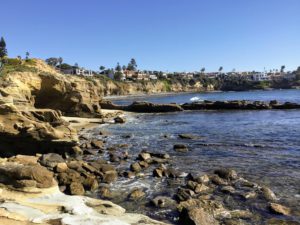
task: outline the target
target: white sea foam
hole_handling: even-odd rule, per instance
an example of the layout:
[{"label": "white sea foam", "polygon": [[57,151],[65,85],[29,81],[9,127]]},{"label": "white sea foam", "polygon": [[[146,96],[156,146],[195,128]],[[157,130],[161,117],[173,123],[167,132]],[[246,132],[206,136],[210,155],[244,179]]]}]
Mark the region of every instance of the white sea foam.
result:
[{"label": "white sea foam", "polygon": [[203,101],[201,98],[197,97],[192,97],[190,100],[190,101],[195,102]]}]

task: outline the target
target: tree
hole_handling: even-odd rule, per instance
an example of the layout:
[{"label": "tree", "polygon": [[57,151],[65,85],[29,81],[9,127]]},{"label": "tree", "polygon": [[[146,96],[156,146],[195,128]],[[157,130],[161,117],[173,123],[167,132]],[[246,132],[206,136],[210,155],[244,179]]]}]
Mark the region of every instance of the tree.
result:
[{"label": "tree", "polygon": [[122,73],[120,71],[116,71],[114,74],[114,78],[115,80],[119,80],[120,81],[122,77]]},{"label": "tree", "polygon": [[137,68],[137,64],[135,59],[133,57],[128,64],[127,69],[130,70],[135,71]]},{"label": "tree", "polygon": [[296,80],[300,80],[300,65],[297,69],[296,74]]},{"label": "tree", "polygon": [[79,68],[79,64],[77,63],[75,63],[74,66],[75,68]]},{"label": "tree", "polygon": [[30,55],[29,51],[28,53],[27,51],[26,54],[24,55],[26,55],[25,59],[28,60]]},{"label": "tree", "polygon": [[58,63],[58,59],[54,57],[50,57],[52,58],[49,58],[45,60],[47,64],[51,66],[56,67]]},{"label": "tree", "polygon": [[99,67],[100,71],[101,71],[105,70],[105,66],[101,66]]},{"label": "tree", "polygon": [[223,70],[223,67],[221,65],[219,68],[219,69],[220,74]]},{"label": "tree", "polygon": [[285,69],[285,65],[282,65],[280,71],[282,73],[283,73]]},{"label": "tree", "polygon": [[59,67],[61,68],[62,62],[63,62],[63,58],[61,57],[58,58]]},{"label": "tree", "polygon": [[204,73],[205,71],[205,67],[201,68],[201,73]]},{"label": "tree", "polygon": [[124,65],[123,64],[122,69],[123,71],[127,69],[128,68]]},{"label": "tree", "polygon": [[118,61],[116,68],[115,66],[115,69],[117,72],[121,72],[122,70],[121,66],[120,65]]},{"label": "tree", "polygon": [[0,58],[2,58],[6,56],[7,56],[6,42],[5,41],[3,37],[1,37],[0,42]]}]

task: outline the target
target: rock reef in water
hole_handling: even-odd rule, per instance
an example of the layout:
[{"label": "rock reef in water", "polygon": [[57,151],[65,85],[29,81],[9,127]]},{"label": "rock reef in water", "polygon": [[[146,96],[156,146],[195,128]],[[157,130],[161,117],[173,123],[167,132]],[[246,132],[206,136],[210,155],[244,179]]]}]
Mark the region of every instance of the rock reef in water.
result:
[{"label": "rock reef in water", "polygon": [[181,105],[173,103],[174,104],[156,104],[148,102],[134,102],[130,105],[125,106],[117,105],[107,100],[103,100],[99,103],[103,109],[111,109],[128,111],[133,112],[151,113],[160,112],[174,112],[188,110],[256,110],[279,109],[300,109],[300,104],[288,102],[283,103],[279,103],[276,101],[267,102],[259,101],[247,101],[243,100],[227,101],[206,101],[200,102],[186,103]]}]

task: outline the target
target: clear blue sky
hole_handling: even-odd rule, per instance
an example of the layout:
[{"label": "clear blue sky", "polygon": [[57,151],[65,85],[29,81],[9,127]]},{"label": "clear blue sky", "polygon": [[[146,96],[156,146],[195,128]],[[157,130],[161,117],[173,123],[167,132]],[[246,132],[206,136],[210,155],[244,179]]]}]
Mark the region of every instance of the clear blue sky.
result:
[{"label": "clear blue sky", "polygon": [[45,58],[53,56],[57,57],[62,56],[66,62],[73,64],[77,62],[81,66],[96,69],[101,65],[113,68],[119,61],[121,65],[127,64],[131,57],[135,58],[140,69],[151,69],[175,71],[193,71],[205,67],[207,71],[215,71],[222,65],[225,71],[230,71],[234,68],[238,70],[259,70],[275,68],[285,65],[287,69],[294,69],[300,65],[300,0],[84,0],[1,0],[0,27],[0,36],[5,36],[10,56],[25,55],[26,50],[30,52],[32,57]]}]

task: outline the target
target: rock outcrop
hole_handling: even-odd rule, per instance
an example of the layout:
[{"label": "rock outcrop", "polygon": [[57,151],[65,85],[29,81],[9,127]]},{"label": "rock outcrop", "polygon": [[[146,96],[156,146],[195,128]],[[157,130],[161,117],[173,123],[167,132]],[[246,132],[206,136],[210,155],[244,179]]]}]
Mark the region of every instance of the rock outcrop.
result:
[{"label": "rock outcrop", "polygon": [[33,60],[33,64],[28,66],[30,66],[36,70],[29,72],[25,71],[20,73],[16,71],[8,74],[1,79],[0,90],[0,94],[4,97],[10,97],[15,105],[26,105],[38,108],[47,108],[61,111],[64,115],[88,117],[95,116],[100,116],[100,110],[99,103],[102,94],[100,86],[95,84],[96,81],[88,80],[82,77],[65,75],[61,74],[41,60]]},{"label": "rock outcrop", "polygon": [[9,156],[17,154],[26,154],[31,155],[37,153],[71,151],[72,147],[77,145],[78,139],[76,131],[68,126],[68,123],[61,119],[61,114],[57,111],[48,109],[18,108],[10,102],[5,104],[0,104],[0,155],[5,156]]}]

